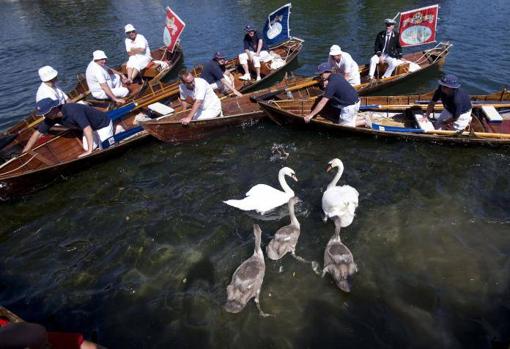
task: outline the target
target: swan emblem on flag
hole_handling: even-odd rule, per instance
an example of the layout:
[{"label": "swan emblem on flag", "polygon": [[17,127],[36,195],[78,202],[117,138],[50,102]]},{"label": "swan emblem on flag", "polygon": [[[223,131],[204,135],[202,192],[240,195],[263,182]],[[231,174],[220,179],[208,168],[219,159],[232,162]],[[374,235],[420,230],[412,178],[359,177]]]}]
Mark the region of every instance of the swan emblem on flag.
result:
[{"label": "swan emblem on flag", "polygon": [[272,39],[276,38],[277,36],[281,34],[283,28],[280,22],[282,21],[283,17],[282,15],[278,16],[274,16],[276,17],[269,23],[269,28],[267,32],[267,38],[271,40]]}]

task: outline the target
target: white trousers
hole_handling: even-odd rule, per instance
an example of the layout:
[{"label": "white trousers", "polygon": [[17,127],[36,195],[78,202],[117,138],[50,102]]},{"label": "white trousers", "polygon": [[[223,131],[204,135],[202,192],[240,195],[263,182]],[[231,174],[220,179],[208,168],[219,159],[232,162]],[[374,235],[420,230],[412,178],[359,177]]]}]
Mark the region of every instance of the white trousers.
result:
[{"label": "white trousers", "polygon": [[195,120],[203,120],[215,118],[222,115],[221,103],[219,103],[204,109],[199,109],[195,114],[192,119]]},{"label": "white trousers", "polygon": [[[453,126],[456,131],[464,130],[470,123],[472,119],[471,112],[473,111],[470,109],[469,111],[460,115],[456,121],[454,121]],[[453,118],[453,116],[450,112],[445,109],[444,108],[437,120],[437,129],[441,129],[444,125],[447,122]]]},{"label": "white trousers", "polygon": [[152,58],[145,55],[138,54],[136,55],[129,56],[129,58],[126,64],[127,68],[133,68],[139,71],[139,72],[143,69],[147,67],[147,65],[151,62]]},{"label": "white trousers", "polygon": [[[97,130],[93,131],[93,149],[95,149],[99,147],[102,149],[101,144],[103,141],[113,136],[114,134],[113,125],[111,119],[109,123],[107,126]],[[82,141],[84,150],[88,150],[88,143],[86,138],[84,134]]]},{"label": "white trousers", "polygon": [[340,112],[339,117],[338,124],[343,126],[347,126],[354,127],[356,126],[357,111],[358,113],[360,106],[360,100],[356,103],[342,108]]},{"label": "white trousers", "polygon": [[[399,64],[399,60],[395,58],[389,56],[385,54],[382,54],[383,60],[384,62],[388,64],[388,67],[382,77],[385,78],[390,77],[394,70]],[[380,56],[375,55],[371,57],[370,64],[369,73],[369,77],[372,78],[374,77],[376,67],[380,60]]]},{"label": "white trousers", "polygon": [[[115,97],[117,97],[121,98],[126,96],[129,94],[129,90],[125,87],[122,86],[122,82],[120,77],[118,74],[115,74],[111,75],[111,80],[108,80],[107,83]],[[92,92],[92,96],[97,99],[103,99],[101,100],[109,99],[109,98],[103,90],[95,92]]]},{"label": "white trousers", "polygon": [[271,55],[266,51],[261,51],[258,57],[253,51],[249,51],[248,55],[246,52],[239,54],[238,59],[239,57],[239,62],[242,66],[248,63],[248,59],[252,61],[255,68],[261,67],[260,62],[266,62],[271,60]]},{"label": "white trousers", "polygon": [[[213,89],[214,90],[218,90],[222,92],[230,92],[230,90],[225,86],[221,80],[219,80],[215,82],[210,84],[210,85]],[[233,83],[229,75],[225,74],[224,73],[223,77],[226,81],[232,85],[233,85]]]}]

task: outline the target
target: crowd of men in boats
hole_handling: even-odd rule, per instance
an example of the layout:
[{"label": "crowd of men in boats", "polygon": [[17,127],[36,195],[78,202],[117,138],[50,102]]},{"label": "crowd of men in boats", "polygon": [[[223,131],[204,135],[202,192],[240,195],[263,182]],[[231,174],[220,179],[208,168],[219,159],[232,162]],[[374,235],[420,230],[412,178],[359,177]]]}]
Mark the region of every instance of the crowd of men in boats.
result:
[{"label": "crowd of men in boats", "polygon": [[[42,134],[48,133],[49,129],[57,123],[70,128],[83,129],[83,143],[84,153],[79,156],[86,156],[114,134],[114,129],[111,121],[105,113],[85,104],[72,103],[64,92],[57,87],[57,71],[48,65],[39,69],[39,75],[42,81],[36,95],[36,113],[44,117],[44,121],[33,134],[22,151],[30,150]],[[358,65],[349,53],[345,52],[337,45],[331,45],[328,61],[321,64],[317,68],[324,94],[321,100],[305,118],[307,123],[328,104],[338,112],[334,121],[344,126],[361,127],[368,124],[365,120],[357,116],[360,106],[360,101],[355,87],[360,84],[360,74]],[[180,83],[179,88],[183,110],[190,110],[181,120],[182,124],[186,125],[193,120],[203,120],[222,116],[221,102],[215,91],[242,96],[235,86],[235,77],[226,67],[227,59],[223,52],[216,52],[210,61],[205,64],[200,77],[195,77],[191,71],[184,69],[179,72]],[[93,51],[93,58],[86,70],[86,79],[91,95],[98,100],[110,100],[120,105],[125,103],[125,98],[129,92],[127,86],[140,77],[142,71],[152,60],[148,43],[144,36],[138,33],[133,25],[127,24],[124,29],[126,34],[125,45],[129,58],[126,65],[127,75],[106,66],[107,57],[104,51],[99,50]],[[445,108],[436,121],[436,129],[441,129],[446,122],[453,121],[454,130],[463,131],[471,122],[471,103],[468,94],[461,89],[459,80],[454,75],[445,75],[439,82],[440,87],[436,91],[424,117],[429,117],[437,101],[441,100]],[[380,62],[388,65],[382,78],[390,77],[402,56],[402,51],[393,19],[385,19],[386,29],[377,34],[374,46],[374,54],[371,58],[368,77],[371,81]],[[245,80],[252,79],[249,62],[254,66],[256,81],[261,79],[261,63],[272,59],[263,39],[252,25],[245,25],[244,50],[238,57],[243,73],[238,79]]]}]

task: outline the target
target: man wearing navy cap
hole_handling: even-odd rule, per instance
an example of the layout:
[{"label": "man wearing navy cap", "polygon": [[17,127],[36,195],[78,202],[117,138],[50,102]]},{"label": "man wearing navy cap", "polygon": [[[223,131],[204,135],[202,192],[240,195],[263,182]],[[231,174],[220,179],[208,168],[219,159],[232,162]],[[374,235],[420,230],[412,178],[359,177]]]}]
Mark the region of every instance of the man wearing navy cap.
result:
[{"label": "man wearing navy cap", "polygon": [[470,123],[472,118],[471,114],[472,106],[470,97],[464,90],[460,88],[461,84],[455,75],[447,74],[442,77],[438,82],[440,86],[438,88],[435,92],[425,114],[427,118],[434,111],[434,107],[437,101],[441,99],[444,108],[436,122],[436,129],[441,129],[448,121],[453,121],[453,128],[458,131],[464,130]]},{"label": "man wearing navy cap", "polygon": [[402,48],[399,39],[399,33],[393,29],[396,23],[394,19],[385,19],[386,30],[381,31],[377,34],[374,46],[374,51],[375,53],[370,60],[369,75],[370,80],[374,78],[375,70],[378,63],[382,64],[387,62],[388,66],[382,78],[389,78],[399,63],[399,60],[402,56]]},{"label": "man wearing navy cap", "polygon": [[252,61],[256,71],[256,81],[261,80],[260,71],[260,62],[263,62],[271,60],[271,57],[267,50],[268,48],[263,39],[259,37],[255,27],[251,25],[246,25],[245,30],[246,34],[243,40],[244,48],[244,52],[238,55],[239,62],[242,66],[245,74],[239,79],[246,80],[251,80],[251,76],[249,70],[248,64],[248,60]]},{"label": "man wearing navy cap", "polygon": [[226,68],[226,62],[225,55],[220,52],[216,52],[212,60],[211,60],[204,65],[202,70],[201,77],[209,83],[213,90],[218,90],[224,93],[229,93],[231,92],[238,96],[243,96],[235,87],[233,75]]},{"label": "man wearing navy cap", "polygon": [[42,134],[47,134],[52,126],[58,123],[68,128],[75,129],[81,129],[83,132],[83,147],[85,152],[78,157],[87,156],[105,140],[113,136],[113,129],[112,122],[109,116],[105,113],[87,105],[76,103],[67,103],[61,106],[58,101],[46,98],[36,103],[36,114],[40,116],[44,116],[44,120],[34,132],[23,150],[24,153],[30,150]]},{"label": "man wearing navy cap", "polygon": [[338,111],[338,119],[334,120],[340,125],[353,127],[365,125],[365,120],[356,121],[358,110],[359,112],[360,103],[357,92],[345,78],[339,74],[333,74],[331,65],[328,63],[323,63],[318,66],[317,72],[321,75],[321,79],[324,85],[325,91],[321,100],[309,114],[305,116],[304,120],[307,123],[323,109],[329,101],[331,107],[336,111]]}]

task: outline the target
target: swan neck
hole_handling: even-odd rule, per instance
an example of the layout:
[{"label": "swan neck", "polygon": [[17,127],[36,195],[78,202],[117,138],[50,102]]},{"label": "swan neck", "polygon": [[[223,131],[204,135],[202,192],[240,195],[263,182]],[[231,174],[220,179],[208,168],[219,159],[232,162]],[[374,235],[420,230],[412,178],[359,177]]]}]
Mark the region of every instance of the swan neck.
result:
[{"label": "swan neck", "polygon": [[263,251],[261,251],[261,235],[260,231],[256,231],[254,232],[255,238],[255,243],[254,250],[254,254],[258,254]]},{"label": "swan neck", "polygon": [[286,175],[282,172],[280,172],[278,178],[280,185],[285,193],[289,194],[292,196],[294,196],[294,192],[289,186],[286,181],[285,176]]},{"label": "swan neck", "polygon": [[292,225],[299,228],[300,226],[300,224],[295,214],[295,204],[294,200],[291,199],[288,204],[290,219],[291,225]]},{"label": "swan neck", "polygon": [[335,187],[340,179],[343,173],[344,169],[343,163],[338,166],[338,170],[335,176],[328,186],[328,188]]},{"label": "swan neck", "polygon": [[340,240],[341,221],[340,217],[336,216],[332,219],[334,220],[335,230],[334,236],[339,240]]}]

